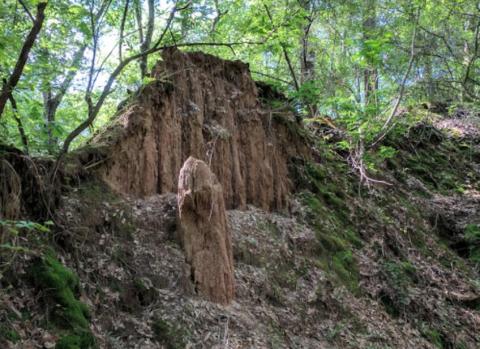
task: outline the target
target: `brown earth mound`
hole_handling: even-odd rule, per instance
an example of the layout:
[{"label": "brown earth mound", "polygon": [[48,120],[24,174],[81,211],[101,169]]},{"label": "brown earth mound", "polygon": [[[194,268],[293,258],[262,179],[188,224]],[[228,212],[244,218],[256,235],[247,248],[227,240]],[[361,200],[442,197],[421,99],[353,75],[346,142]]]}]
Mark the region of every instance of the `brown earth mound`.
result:
[{"label": "brown earth mound", "polygon": [[248,65],[237,61],[225,61],[213,56],[201,53],[184,53],[174,49],[163,51],[163,61],[159,62],[152,72],[155,81],[145,86],[121,112],[117,119],[108,129],[93,140],[93,146],[104,146],[109,158],[98,168],[102,177],[115,191],[140,197],[159,193],[176,192],[178,175],[183,162],[190,156],[203,160],[210,166],[222,185],[227,208],[243,208],[248,203],[267,210],[286,208],[287,198],[294,187],[288,175],[288,164],[292,157],[309,157],[309,149],[305,140],[302,127],[296,123],[292,111],[285,107],[286,99],[282,102],[285,106],[275,109],[262,103],[259,90],[250,75]]}]

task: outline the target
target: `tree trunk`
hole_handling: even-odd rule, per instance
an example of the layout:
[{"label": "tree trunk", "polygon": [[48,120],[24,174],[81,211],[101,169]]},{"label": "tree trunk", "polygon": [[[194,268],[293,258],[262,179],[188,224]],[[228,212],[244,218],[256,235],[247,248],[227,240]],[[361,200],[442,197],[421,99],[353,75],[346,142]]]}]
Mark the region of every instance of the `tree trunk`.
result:
[{"label": "tree trunk", "polygon": [[[374,100],[375,93],[378,88],[378,69],[374,66],[374,62],[370,62],[366,61],[368,66],[364,70],[363,77],[364,101],[366,107]],[[376,25],[376,0],[365,0],[365,6],[363,16],[363,21],[362,25],[363,31],[363,38],[364,42],[373,38],[375,33]]]},{"label": "tree trunk", "polygon": [[[141,45],[140,51],[143,52],[147,51],[150,48],[153,34],[155,18],[154,13],[155,8],[154,5],[154,0],[148,0],[148,17],[147,30],[145,34],[145,37]],[[140,68],[142,80],[147,74],[148,64],[148,55],[144,55],[140,61]]]},{"label": "tree trunk", "polygon": [[[316,58],[315,51],[310,48],[310,32],[314,20],[315,12],[314,4],[309,0],[301,0],[300,4],[307,14],[302,30],[300,58],[300,86],[315,80],[315,62]],[[309,113],[312,117],[316,115],[318,111],[317,104],[310,100],[305,102]]]},{"label": "tree trunk", "polygon": [[425,67],[425,71],[426,89],[427,97],[429,102],[433,102],[435,98],[435,88],[433,79],[433,75],[432,58],[429,54],[427,57],[426,55]]},{"label": "tree trunk", "polygon": [[44,108],[44,115],[45,125],[47,132],[47,149],[49,154],[54,154],[57,142],[57,138],[53,134],[53,129],[55,121],[55,117],[57,109],[59,104],[56,98],[52,94],[51,87],[49,83],[47,90],[43,92]]},{"label": "tree trunk", "polygon": [[28,35],[24,43],[18,59],[14,69],[7,82],[3,87],[0,96],[0,117],[2,116],[5,106],[11,94],[15,88],[23,72],[25,66],[28,59],[29,54],[38,35],[42,27],[45,18],[44,13],[45,9],[47,5],[47,2],[40,2],[37,6],[37,12],[35,20],[33,26]]},{"label": "tree trunk", "polygon": [[480,19],[474,26],[469,21],[466,26],[466,30],[474,31],[474,36],[472,44],[465,40],[463,54],[464,52],[464,58],[463,63],[465,67],[465,71],[463,79],[462,101],[467,102],[472,102],[475,98],[475,85],[472,79],[472,71],[476,61],[478,59],[479,49],[480,22]]}]

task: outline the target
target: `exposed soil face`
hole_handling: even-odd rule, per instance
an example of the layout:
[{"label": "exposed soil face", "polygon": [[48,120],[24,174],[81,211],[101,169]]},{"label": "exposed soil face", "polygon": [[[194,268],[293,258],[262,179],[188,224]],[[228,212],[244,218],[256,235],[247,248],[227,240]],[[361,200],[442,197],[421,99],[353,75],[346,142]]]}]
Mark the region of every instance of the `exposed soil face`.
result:
[{"label": "exposed soil face", "polygon": [[293,113],[283,108],[274,110],[261,102],[257,88],[250,75],[247,65],[238,61],[232,62],[201,53],[183,53],[175,49],[163,52],[163,61],[159,62],[152,73],[156,80],[143,88],[110,128],[93,140],[96,145],[107,145],[109,157],[99,170],[103,179],[116,191],[141,197],[157,193],[176,192],[179,169],[190,155],[208,163],[222,185],[227,208],[244,208],[247,203],[269,210],[286,208],[287,198],[293,188],[288,172],[288,163],[292,157],[309,157],[309,147],[301,135],[302,127],[295,123]]}]

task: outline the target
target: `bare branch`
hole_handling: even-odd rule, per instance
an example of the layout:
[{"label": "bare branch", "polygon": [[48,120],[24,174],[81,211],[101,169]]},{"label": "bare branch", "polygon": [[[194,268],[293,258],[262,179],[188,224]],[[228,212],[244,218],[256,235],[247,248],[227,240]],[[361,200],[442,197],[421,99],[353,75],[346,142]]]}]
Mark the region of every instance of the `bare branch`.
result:
[{"label": "bare branch", "polygon": [[266,77],[273,80],[281,82],[287,85],[291,85],[294,84],[290,81],[285,80],[269,74],[264,73],[257,71],[251,71],[251,73]]},{"label": "bare branch", "polygon": [[212,23],[212,27],[210,31],[210,34],[212,34],[216,31],[216,27],[223,16],[227,14],[228,12],[228,10],[222,11],[220,9],[219,2],[218,0],[214,0],[216,15]]},{"label": "bare branch", "polygon": [[19,2],[29,17],[32,21],[33,22],[35,22],[35,19],[24,2],[22,1],[24,0],[19,0]]}]

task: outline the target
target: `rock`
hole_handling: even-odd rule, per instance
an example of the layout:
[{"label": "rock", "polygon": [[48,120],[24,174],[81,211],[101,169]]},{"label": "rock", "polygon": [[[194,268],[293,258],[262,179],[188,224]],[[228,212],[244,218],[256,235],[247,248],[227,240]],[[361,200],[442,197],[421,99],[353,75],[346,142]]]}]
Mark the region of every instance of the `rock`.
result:
[{"label": "rock", "polygon": [[227,224],[225,207],[222,189],[221,185],[206,163],[190,156],[181,168],[178,183],[178,204],[180,236],[185,251],[187,263],[191,266],[191,275],[197,292],[211,301],[227,305],[234,297],[234,273],[232,247],[230,231]]},{"label": "rock", "polygon": [[[247,65],[238,61],[225,61],[213,56],[197,52],[184,53],[176,49],[168,49],[162,53],[163,60],[157,64],[152,73],[155,80],[142,88],[132,99],[130,105],[122,109],[114,122],[91,142],[91,146],[107,154],[106,160],[97,167],[100,175],[115,191],[141,198],[156,194],[176,192],[179,169],[190,155],[209,163],[222,186],[227,209],[244,208],[248,203],[266,210],[287,209],[288,197],[294,188],[288,172],[289,161],[293,158],[310,156],[310,150],[301,125],[296,124],[294,114],[288,107],[288,102],[285,98],[272,104],[262,102],[262,96],[251,76]],[[276,94],[270,98],[282,98]]]}]

